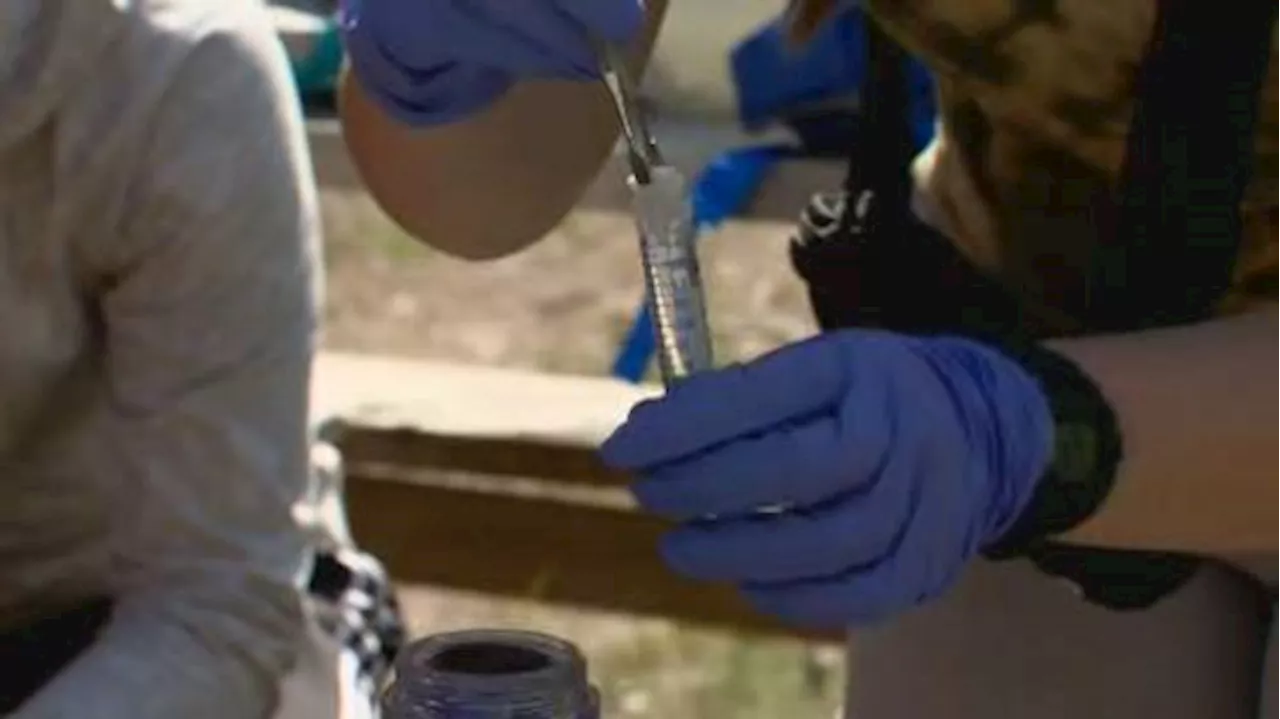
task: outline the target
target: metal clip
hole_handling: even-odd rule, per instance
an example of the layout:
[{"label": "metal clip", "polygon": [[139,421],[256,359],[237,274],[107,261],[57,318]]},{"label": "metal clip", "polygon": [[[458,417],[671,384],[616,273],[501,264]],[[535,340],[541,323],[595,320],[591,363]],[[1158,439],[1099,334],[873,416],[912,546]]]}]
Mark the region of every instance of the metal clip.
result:
[{"label": "metal clip", "polygon": [[598,47],[602,77],[612,99],[628,149],[628,158],[636,183],[649,184],[653,169],[663,162],[645,116],[637,101],[637,94],[634,83],[628,71],[624,55],[617,47],[603,42]]}]

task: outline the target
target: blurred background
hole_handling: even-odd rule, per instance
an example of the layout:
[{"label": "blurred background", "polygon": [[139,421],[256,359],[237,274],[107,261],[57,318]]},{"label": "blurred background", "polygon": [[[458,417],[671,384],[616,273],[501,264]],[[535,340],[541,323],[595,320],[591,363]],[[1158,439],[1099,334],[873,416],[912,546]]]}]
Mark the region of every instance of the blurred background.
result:
[{"label": "blurred background", "polygon": [[[677,1],[672,2],[645,84],[646,93],[657,102],[663,112],[687,118],[697,117],[731,123],[734,116],[734,99],[727,66],[728,50],[757,27],[778,15],[784,8],[787,0],[719,0],[714,3]],[[268,0],[278,29],[291,57],[303,93],[315,99],[330,90],[342,57],[334,18],[339,0]]]},{"label": "blurred background", "polygon": [[[487,264],[469,264],[440,255],[411,241],[377,210],[356,185],[324,182],[337,128],[325,122],[329,94],[342,59],[333,16],[335,1],[284,0],[272,3],[278,29],[293,62],[300,90],[311,112],[326,231],[328,285],[326,343],[328,348],[605,376],[643,295],[632,220],[621,204],[602,200],[623,182],[620,173],[600,178],[599,189],[540,244],[517,256]],[[739,719],[836,716],[844,683],[842,648],[710,631],[662,620],[588,612],[406,585],[400,590],[414,636],[458,627],[508,626],[547,631],[577,642],[589,656],[593,676],[604,692],[607,716],[673,719]],[[782,10],[783,0],[719,0],[711,2],[674,2],[643,89],[659,118],[659,140],[675,163],[693,171],[720,150],[749,140],[737,127],[734,94],[727,67],[730,48]],[[723,361],[747,358],[814,331],[801,286],[792,274],[785,251],[791,220],[803,208],[798,204],[773,220],[732,221],[700,240],[718,353]],[[423,553],[447,550],[422,546]]]}]

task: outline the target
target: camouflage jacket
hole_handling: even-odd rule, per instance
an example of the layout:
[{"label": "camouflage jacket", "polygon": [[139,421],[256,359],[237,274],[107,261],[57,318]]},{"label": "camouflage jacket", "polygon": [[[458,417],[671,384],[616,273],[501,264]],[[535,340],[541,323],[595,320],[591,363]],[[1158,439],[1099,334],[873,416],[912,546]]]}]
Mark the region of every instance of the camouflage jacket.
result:
[{"label": "camouflage jacket", "polygon": [[[863,0],[864,7],[886,30],[934,71],[939,90],[940,132],[914,165],[917,210],[982,266],[994,272],[1034,304],[1049,307],[1068,305],[1100,230],[1099,218],[1113,217],[1128,131],[1135,105],[1134,82],[1156,20],[1156,0]],[[1255,167],[1241,212],[1245,235],[1224,311],[1255,301],[1275,301],[1277,260],[1277,78],[1275,29],[1256,131]],[[839,0],[793,0],[792,25],[801,37],[838,4]]]}]

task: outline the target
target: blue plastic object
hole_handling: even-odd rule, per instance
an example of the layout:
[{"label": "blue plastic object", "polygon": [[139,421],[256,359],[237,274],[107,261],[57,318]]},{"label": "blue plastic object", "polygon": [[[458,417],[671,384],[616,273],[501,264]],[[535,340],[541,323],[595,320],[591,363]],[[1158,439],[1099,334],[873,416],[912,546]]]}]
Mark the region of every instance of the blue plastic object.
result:
[{"label": "blue plastic object", "polygon": [[759,130],[777,121],[779,116],[814,111],[818,107],[855,97],[865,70],[864,53],[858,51],[863,43],[862,13],[857,11],[845,11],[824,24],[814,37],[800,45],[788,40],[784,20],[778,19],[767,24],[732,50],[729,62],[737,91],[739,118],[744,128],[750,131]]},{"label": "blue plastic object", "polygon": [[[815,154],[846,154],[852,129],[856,124],[858,96],[866,75],[866,16],[858,5],[850,5],[819,27],[814,36],[800,45],[788,38],[785,19],[777,18],[740,43],[731,53],[730,65],[737,92],[740,123],[749,131],[758,131],[779,123],[791,126],[800,136],[801,144]],[[924,146],[932,138],[935,110],[933,82],[926,67],[912,59],[907,66],[913,88],[911,113],[917,145]]]},{"label": "blue plastic object", "polygon": [[[696,179],[692,189],[696,231],[707,230],[742,212],[777,162],[791,156],[845,156],[857,130],[856,99],[865,75],[865,16],[857,5],[850,5],[822,26],[815,36],[801,46],[787,40],[783,18],[778,18],[759,29],[732,50],[730,64],[737,93],[740,124],[749,131],[760,131],[778,123],[792,128],[799,140],[796,146],[774,145],[731,149],[713,160]],[[611,374],[632,383],[641,381],[655,351],[652,320],[645,303],[641,304],[615,358]],[[914,62],[909,67],[913,89],[911,110],[916,146],[922,148],[933,138],[935,109],[933,83],[924,65]]]}]

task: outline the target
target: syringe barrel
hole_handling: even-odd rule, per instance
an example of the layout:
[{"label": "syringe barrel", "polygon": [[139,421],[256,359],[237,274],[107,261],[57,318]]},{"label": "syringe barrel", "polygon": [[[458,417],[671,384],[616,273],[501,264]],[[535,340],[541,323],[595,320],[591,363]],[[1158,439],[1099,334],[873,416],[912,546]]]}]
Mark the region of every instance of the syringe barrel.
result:
[{"label": "syringe barrel", "polygon": [[631,179],[635,215],[638,227],[648,303],[654,326],[660,369],[664,383],[669,386],[690,375],[711,368],[714,361],[711,336],[696,246],[692,210],[685,181],[681,173],[669,166],[656,166],[652,171],[647,184]]}]

